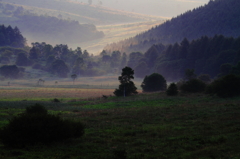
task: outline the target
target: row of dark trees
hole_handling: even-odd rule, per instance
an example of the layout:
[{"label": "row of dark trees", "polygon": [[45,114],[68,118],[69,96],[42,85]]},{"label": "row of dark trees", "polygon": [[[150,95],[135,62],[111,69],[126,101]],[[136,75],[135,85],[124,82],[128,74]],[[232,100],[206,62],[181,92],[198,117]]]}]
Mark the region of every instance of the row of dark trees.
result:
[{"label": "row of dark trees", "polygon": [[[1,75],[5,76],[7,78],[13,78],[20,77],[17,73],[18,72],[20,73],[22,71],[11,71],[17,74],[12,74],[8,72],[3,73],[13,66],[20,69],[24,71],[24,67],[32,67],[32,69],[37,69],[41,70],[46,71],[59,77],[70,77],[70,75],[75,74],[79,77],[84,76],[96,76],[103,75],[109,73],[117,73],[120,68],[126,66],[127,59],[127,55],[119,52],[115,52],[108,54],[104,51],[98,56],[94,56],[89,54],[87,50],[82,50],[79,46],[74,50],[68,47],[68,45],[61,44],[53,46],[44,42],[40,43],[38,42],[32,43],[32,48],[20,49],[15,49],[11,47],[0,47],[0,63],[4,65],[4,68],[2,65],[2,71]],[[21,74],[21,78],[24,74]],[[5,66],[8,64],[9,66]]]},{"label": "row of dark trees", "polygon": [[212,77],[215,77],[230,66],[225,64],[236,65],[240,59],[240,38],[226,37],[221,35],[217,35],[211,38],[211,37],[204,36],[198,39],[191,41],[185,38],[181,42],[180,44],[178,43],[167,45],[160,44],[156,44],[149,48],[147,52],[144,54],[137,52],[130,53],[129,58],[127,65],[135,69],[136,77],[145,77],[145,75],[150,73],[157,72],[161,74],[169,80],[175,81],[181,79],[184,75],[184,71],[187,69],[194,69],[197,75],[204,74],[208,74]]},{"label": "row of dark trees", "polygon": [[[118,73],[121,68],[128,66],[134,69],[136,77],[143,78],[147,75],[156,72],[162,74],[168,80],[176,81],[184,77],[184,71],[187,69],[194,69],[197,75],[204,74],[208,74],[212,77],[215,77],[219,75],[224,75],[229,72],[232,67],[235,67],[240,59],[240,38],[228,38],[221,35],[217,35],[212,38],[205,36],[199,39],[191,41],[185,38],[180,44],[176,43],[173,45],[166,45],[160,44],[154,45],[144,54],[140,52],[133,52],[128,55],[126,53],[122,53],[118,51],[108,52],[103,50],[99,56],[90,55],[86,50],[82,51],[80,47],[73,50],[62,44],[53,46],[44,42],[40,43],[32,43],[32,46],[29,51],[23,50],[14,51],[14,49],[3,47],[0,51],[1,52],[0,59],[2,64],[15,64],[18,66],[23,67],[32,66],[33,69],[41,69],[57,75],[60,77],[67,77],[71,74],[75,74],[79,76],[92,76],[103,75],[109,73]],[[15,63],[11,63],[11,61],[15,61]]]},{"label": "row of dark trees", "polygon": [[[226,75],[218,78],[212,81],[209,75],[202,75],[197,77],[193,69],[187,69],[185,72],[185,78],[182,80],[177,82],[177,84],[171,83],[167,88],[167,83],[165,78],[161,74],[155,73],[145,77],[141,85],[143,92],[147,92],[166,91],[166,95],[173,96],[178,95],[179,90],[183,93],[201,93],[205,92],[205,93],[218,96],[222,98],[232,97],[240,95],[240,72],[238,69],[238,73],[234,72],[230,72]],[[120,83],[119,88],[114,91],[115,96],[128,96],[133,95],[138,93],[134,83],[132,80],[134,79],[134,71],[131,67],[126,67],[122,69],[121,77],[120,75],[118,79]],[[240,61],[238,65],[240,65]]]},{"label": "row of dark trees", "polygon": [[[161,74],[168,80],[176,81],[183,78],[185,69],[194,69],[197,75],[204,74],[209,74],[212,78],[222,74],[223,75],[227,74],[233,67],[237,67],[237,64],[240,59],[240,38],[226,37],[219,35],[212,37],[203,36],[199,39],[190,41],[185,38],[180,43],[170,44],[171,45],[156,44],[149,48],[147,52],[143,54],[140,52],[133,52],[128,55],[119,51],[108,52],[104,50],[97,56],[90,55],[86,50],[83,51],[79,46],[74,50],[68,47],[68,45],[61,44],[53,46],[44,42],[40,43],[38,42],[32,43],[32,47],[27,49],[14,49],[10,47],[2,47],[0,50],[0,62],[3,64],[9,64],[16,65],[19,67],[26,67],[30,66],[34,69],[40,69],[55,74],[60,77],[70,77],[70,74],[75,74],[78,76],[92,76],[103,75],[109,73],[118,73],[121,68],[128,66],[134,69],[136,77],[144,78],[147,75],[156,72]],[[13,30],[11,26],[7,27],[1,26],[6,33],[10,31],[9,35],[16,35],[13,33],[17,32],[19,37],[22,37],[21,42],[25,40],[16,26]],[[3,74],[6,78],[11,76]],[[10,38],[17,40],[14,36]],[[14,75],[11,77],[18,77]],[[26,45],[22,45],[23,48]]]},{"label": "row of dark trees", "polygon": [[240,36],[240,30],[239,28],[240,22],[239,18],[240,12],[239,8],[240,4],[240,0],[210,0],[208,4],[199,7],[173,18],[169,20],[164,23],[157,26],[132,38],[127,39],[120,42],[111,44],[105,47],[105,50],[118,50],[129,53],[135,51],[145,51],[151,46],[158,43],[169,44],[173,44],[176,42],[180,42],[185,37],[190,40],[196,39],[202,36],[207,36],[212,37],[217,34],[220,35],[236,37]]}]

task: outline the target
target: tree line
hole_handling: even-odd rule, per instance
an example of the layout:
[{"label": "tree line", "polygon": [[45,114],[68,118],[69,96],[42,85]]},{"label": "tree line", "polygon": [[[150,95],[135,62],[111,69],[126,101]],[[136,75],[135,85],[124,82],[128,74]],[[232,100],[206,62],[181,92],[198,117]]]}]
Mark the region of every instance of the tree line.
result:
[{"label": "tree line", "polygon": [[[21,37],[19,44],[20,43],[23,48],[14,48],[10,46],[5,46],[0,48],[0,63],[3,65],[1,69],[7,71],[1,71],[3,76],[10,78],[32,76],[27,74],[26,76],[25,67],[30,67],[33,69],[39,69],[55,75],[59,77],[69,77],[75,73],[78,77],[85,76],[94,76],[105,75],[110,73],[115,74],[119,74],[121,69],[126,66],[134,68],[136,77],[143,78],[147,75],[153,73],[157,73],[161,74],[169,81],[176,81],[183,78],[185,69],[194,69],[197,75],[204,74],[208,74],[212,78],[217,76],[224,75],[228,71],[234,68],[237,73],[237,65],[240,60],[240,38],[226,37],[220,35],[216,35],[213,37],[204,36],[198,39],[190,41],[186,37],[179,43],[165,45],[160,43],[151,46],[145,53],[135,52],[128,54],[118,51],[111,52],[104,50],[98,55],[94,56],[90,54],[87,50],[82,50],[79,46],[75,49],[69,48],[68,45],[60,44],[53,46],[44,42],[40,43],[38,42],[32,43],[32,47],[27,47],[20,42],[25,41],[17,27],[13,30],[11,26],[7,27],[1,26],[1,28],[15,32]],[[9,69],[15,69],[14,73],[12,74],[5,65],[16,65],[16,67],[12,67]]]},{"label": "tree line", "polygon": [[135,71],[137,77],[143,77],[147,74],[155,72],[162,74],[168,80],[174,81],[178,80],[182,78],[186,69],[194,69],[197,75],[204,74],[209,74],[212,78],[218,76],[223,70],[226,64],[232,65],[236,65],[240,59],[240,38],[226,37],[221,35],[217,35],[213,37],[204,36],[198,39],[190,41],[185,38],[180,43],[170,44],[171,45],[156,44],[149,48],[144,54],[140,52],[133,52],[129,54],[128,66],[132,67]]}]

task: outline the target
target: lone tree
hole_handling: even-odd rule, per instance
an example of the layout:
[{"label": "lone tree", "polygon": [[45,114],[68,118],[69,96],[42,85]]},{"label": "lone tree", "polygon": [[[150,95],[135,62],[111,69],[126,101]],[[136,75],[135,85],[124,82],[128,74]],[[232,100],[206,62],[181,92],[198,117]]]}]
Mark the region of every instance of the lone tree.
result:
[{"label": "lone tree", "polygon": [[70,71],[68,67],[64,61],[62,60],[58,60],[54,61],[51,65],[50,70],[51,72],[57,74],[60,78],[64,78],[68,76],[67,75],[69,72]]},{"label": "lone tree", "polygon": [[73,83],[74,85],[75,80],[77,77],[77,75],[76,74],[72,74],[71,77],[73,79]]},{"label": "lone tree", "polygon": [[175,83],[171,83],[168,88],[167,87],[166,94],[169,96],[176,96],[178,93],[178,89],[176,84]]},{"label": "lone tree", "polygon": [[145,77],[141,85],[141,86],[143,90],[143,92],[148,92],[161,91],[165,91],[167,87],[166,81],[164,77],[161,75],[157,73],[154,73],[150,75]]},{"label": "lone tree", "polygon": [[135,91],[138,89],[135,86],[134,82],[130,80],[133,79],[134,79],[134,71],[133,69],[129,67],[126,67],[122,69],[122,72],[118,79],[120,82],[119,88],[114,91],[114,94],[117,96],[128,96],[132,94],[136,94],[139,92]]}]

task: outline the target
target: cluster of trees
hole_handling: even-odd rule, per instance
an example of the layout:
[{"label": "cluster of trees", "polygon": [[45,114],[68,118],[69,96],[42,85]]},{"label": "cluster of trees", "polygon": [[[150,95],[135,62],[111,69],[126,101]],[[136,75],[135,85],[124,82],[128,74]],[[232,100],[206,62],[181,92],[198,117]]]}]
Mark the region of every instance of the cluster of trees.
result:
[{"label": "cluster of trees", "polygon": [[87,51],[87,50],[82,51],[80,47],[76,48],[75,50],[69,49],[67,45],[60,44],[53,47],[52,45],[44,43],[45,42],[40,43],[36,42],[37,43],[32,43],[32,48],[30,49],[28,53],[19,53],[17,56],[16,61],[16,65],[21,66],[32,66],[33,69],[40,69],[56,75],[59,77],[69,77],[69,74],[75,74],[83,76],[84,75],[88,75],[90,76],[102,74],[100,70],[96,69],[97,63],[93,61],[93,60]]},{"label": "cluster of trees", "polygon": [[133,52],[128,55],[119,51],[108,52],[104,50],[97,56],[90,55],[87,50],[81,51],[83,50],[79,47],[74,50],[65,45],[61,44],[53,46],[44,42],[40,43],[32,43],[32,47],[28,49],[16,49],[9,47],[2,47],[0,50],[0,62],[4,65],[8,64],[11,65],[16,65],[19,71],[13,71],[14,73],[18,72],[22,75],[12,75],[7,72],[3,73],[10,68],[2,66],[1,71],[3,76],[13,78],[22,76],[23,68],[30,66],[34,69],[40,69],[56,75],[60,77],[70,77],[70,75],[75,74],[79,77],[84,76],[96,76],[111,73],[118,74],[120,69],[126,66],[133,68],[135,71],[135,77],[144,78],[145,76],[155,72],[161,74],[169,81],[176,81],[184,77],[184,71],[187,69],[194,69],[197,75],[204,74],[208,74],[212,77],[223,76],[231,72],[237,72],[239,66],[237,65],[240,60],[240,38],[225,37],[221,35],[217,35],[211,38],[204,36],[199,39],[191,41],[185,38],[179,45],[178,43],[167,45],[159,44],[151,46],[145,54],[138,52]]},{"label": "cluster of trees", "polygon": [[204,36],[199,39],[194,40],[190,41],[184,37],[180,44],[178,43],[168,45],[158,44],[154,45],[148,49],[144,55],[140,52],[133,52],[129,54],[128,59],[127,66],[132,67],[135,71],[136,77],[144,78],[148,74],[156,72],[162,74],[167,80],[172,81],[176,81],[184,77],[184,71],[187,69],[194,69],[197,75],[204,74],[208,74],[212,77],[216,77],[219,74],[225,71],[225,75],[228,69],[237,64],[240,59],[240,38],[225,37],[221,35],[217,35],[211,38]]},{"label": "cluster of trees", "polygon": [[[240,61],[237,66],[232,68],[232,72],[229,72],[228,74],[221,77],[217,78],[213,81],[211,80],[210,76],[206,74],[198,76],[195,73],[194,69],[189,69],[185,70],[185,74],[184,78],[176,83],[171,83],[167,88],[167,83],[165,78],[160,74],[156,73],[152,73],[151,75],[145,77],[141,85],[143,92],[150,92],[165,91],[168,96],[177,96],[180,90],[183,93],[200,93],[204,92],[208,94],[215,95],[219,97],[224,98],[239,96],[240,94]],[[131,79],[134,79],[134,71],[131,67],[126,67],[122,69],[121,77],[120,75],[119,78],[120,83],[119,88],[114,91],[115,96],[129,96],[138,93],[134,83]]]},{"label": "cluster of trees", "polygon": [[5,77],[8,78],[31,77],[31,72],[30,74],[24,73],[26,67],[30,67],[33,69],[37,69],[48,72],[57,76],[64,78],[69,77],[74,74],[79,77],[84,76],[97,76],[106,74],[111,73],[118,73],[118,70],[126,65],[127,59],[127,55],[116,51],[108,54],[104,51],[98,56],[94,56],[89,54],[87,50],[82,50],[79,46],[74,50],[68,47],[68,45],[61,44],[53,46],[44,42],[40,43],[36,42],[32,43],[32,47],[17,48],[7,47],[0,47],[0,64],[1,62],[0,70],[0,74]]},{"label": "cluster of trees", "polygon": [[107,45],[104,49],[107,50],[118,50],[129,53],[135,51],[146,51],[151,45],[159,43],[168,44],[174,44],[175,42],[179,42],[185,37],[190,40],[196,39],[202,36],[207,36],[212,37],[217,34],[220,35],[236,37],[240,36],[240,27],[239,29],[240,22],[239,18],[240,12],[239,8],[240,4],[240,0],[210,0],[208,4],[197,8],[187,12],[169,20],[164,23],[134,37],[120,42],[116,44]]},{"label": "cluster of trees", "polygon": [[90,76],[103,75],[109,73],[119,73],[120,69],[126,66],[133,68],[135,71],[135,77],[144,78],[145,76],[155,72],[161,74],[169,81],[176,81],[184,77],[184,71],[187,69],[194,69],[197,75],[204,74],[208,74],[213,77],[226,75],[229,71],[237,71],[237,65],[240,60],[240,38],[229,38],[219,35],[212,38],[205,36],[199,39],[190,42],[185,37],[180,44],[176,43],[173,45],[164,45],[162,44],[154,45],[144,54],[140,52],[133,52],[128,55],[119,51],[108,52],[104,50],[97,56],[90,55],[86,50],[82,51],[80,47],[73,50],[66,45],[61,44],[59,45],[53,46],[44,42],[40,43],[32,43],[32,47],[28,50],[18,49],[14,49],[3,47],[0,51],[0,62],[3,64],[9,64],[16,65],[19,67],[23,67],[32,66],[33,69],[40,69],[47,71],[60,77],[70,77],[70,74],[75,74],[78,76]]},{"label": "cluster of trees", "polygon": [[22,35],[19,29],[18,28],[18,27],[13,28],[10,26],[7,27],[3,25],[0,25],[0,47],[3,46],[20,47],[24,47],[26,44],[26,40]]}]

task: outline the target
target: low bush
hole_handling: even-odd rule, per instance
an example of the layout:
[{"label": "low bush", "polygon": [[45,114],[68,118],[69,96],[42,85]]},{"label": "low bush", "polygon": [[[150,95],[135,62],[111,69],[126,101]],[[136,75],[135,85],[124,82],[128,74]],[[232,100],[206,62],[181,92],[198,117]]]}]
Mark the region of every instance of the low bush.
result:
[{"label": "low bush", "polygon": [[41,114],[47,114],[48,111],[47,110],[45,107],[39,104],[35,104],[34,106],[27,107],[25,112],[28,114],[32,114],[36,113]]},{"label": "low bush", "polygon": [[206,90],[206,93],[211,94],[215,94],[220,97],[224,98],[237,96],[240,95],[240,76],[234,75],[229,75],[222,77],[216,80],[209,85]]},{"label": "low bush", "polygon": [[59,99],[55,98],[54,97],[53,102],[57,103],[61,102]]},{"label": "low bush", "polygon": [[198,79],[191,79],[188,81],[183,83],[180,88],[181,91],[186,92],[194,93],[203,92],[205,91],[206,85],[204,82]]},{"label": "low bush", "polygon": [[176,96],[178,93],[178,88],[176,84],[175,83],[171,83],[168,88],[166,92],[167,95],[170,96]]},{"label": "low bush", "polygon": [[[64,120],[57,116],[44,113],[46,111],[43,109],[38,104],[27,109],[25,113],[10,120],[9,124],[4,127],[0,130],[0,140],[5,146],[14,147],[22,147],[26,145],[32,145],[40,143],[44,144],[48,144],[53,142],[60,141],[70,138],[74,138],[81,137],[84,133],[84,127],[82,123],[69,120]],[[42,113],[36,113],[39,109]]]}]

